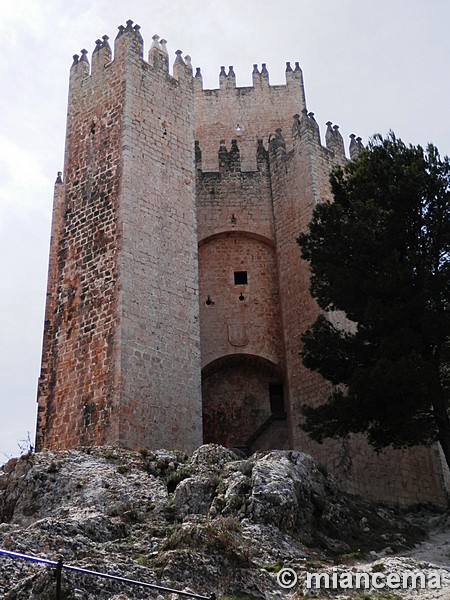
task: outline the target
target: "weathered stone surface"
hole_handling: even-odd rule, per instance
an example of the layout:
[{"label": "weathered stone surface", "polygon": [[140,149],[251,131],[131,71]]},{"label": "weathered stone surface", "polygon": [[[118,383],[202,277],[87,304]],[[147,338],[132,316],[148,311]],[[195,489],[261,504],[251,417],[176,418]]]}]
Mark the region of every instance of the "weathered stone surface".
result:
[{"label": "weathered stone surface", "polygon": [[[59,450],[83,446],[120,445],[127,448],[179,448],[191,452],[203,441],[243,448],[250,451],[293,448],[309,452],[332,472],[347,491],[399,504],[422,502],[445,504],[444,468],[437,448],[390,449],[378,456],[362,437],[316,444],[300,429],[302,404],[319,404],[329,396],[330,384],[302,365],[301,335],[317,317],[319,308],[309,292],[309,265],[302,259],[296,238],[309,224],[315,204],[332,198],[329,182],[330,169],[346,161],[338,126],[330,123],[324,147],[313,113],[307,111],[301,66],[287,64],[284,85],[270,85],[267,67],[254,65],[252,86],[236,87],[234,68],[221,69],[218,89],[204,90],[200,70],[193,76],[191,61],[178,50],[171,76],[166,41],[155,35],[146,61],[140,27],[129,22],[120,28],[112,52],[107,36],[97,40],[90,67],[86,49],[74,57],[70,78],[64,174],[56,180],[41,376],[39,380],[37,448]],[[361,139],[352,137],[351,155],[361,149]]]},{"label": "weathered stone surface", "polygon": [[164,447],[193,451],[202,441],[197,250],[194,180],[194,103],[192,75],[183,63],[170,75],[162,62],[151,66],[143,58],[143,41],[138,27],[126,26],[114,42],[114,60],[105,46],[94,53],[91,72],[86,54],[71,67],[64,172],[63,180],[56,184],[41,376],[39,383],[37,449],[67,449],[81,446],[120,445],[127,448]]},{"label": "weathered stone surface", "polygon": [[[378,507],[340,492],[332,477],[321,472],[310,456],[299,452],[275,451],[241,459],[237,453],[215,445],[199,447],[192,457],[172,452],[133,452],[113,448],[39,453],[12,460],[0,470],[0,547],[10,551],[40,556],[85,568],[204,594],[249,594],[255,598],[273,599],[282,595],[275,574],[283,566],[294,568],[301,578],[312,564],[320,564],[323,569],[331,569],[330,558],[367,555],[380,561],[389,560],[389,568],[400,569],[390,554],[406,548],[423,536],[423,531],[400,517],[389,507]],[[55,582],[53,568],[0,556],[0,599],[11,600],[37,600],[53,598]],[[149,598],[148,590],[64,571],[64,599],[69,600],[119,600]],[[418,595],[419,600],[446,597]]]}]

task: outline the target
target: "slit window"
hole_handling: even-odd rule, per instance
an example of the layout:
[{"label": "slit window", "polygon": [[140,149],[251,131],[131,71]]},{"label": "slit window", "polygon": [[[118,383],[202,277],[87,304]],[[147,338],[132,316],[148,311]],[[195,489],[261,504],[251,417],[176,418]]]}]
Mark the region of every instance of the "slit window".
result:
[{"label": "slit window", "polygon": [[270,404],[271,412],[274,414],[281,414],[285,412],[284,400],[283,391],[283,384],[269,384],[269,390]]},{"label": "slit window", "polygon": [[248,282],[247,275],[247,271],[236,271],[238,272],[234,272],[234,284],[237,285],[246,285]]}]

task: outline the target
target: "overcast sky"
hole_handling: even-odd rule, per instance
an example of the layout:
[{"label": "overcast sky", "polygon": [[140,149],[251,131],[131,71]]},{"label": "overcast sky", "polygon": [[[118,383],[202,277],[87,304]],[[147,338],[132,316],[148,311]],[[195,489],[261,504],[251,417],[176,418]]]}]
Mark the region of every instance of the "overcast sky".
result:
[{"label": "overcast sky", "polygon": [[324,137],[326,120],[338,124],[345,140],[353,132],[365,141],[376,132],[384,134],[391,129],[406,142],[425,145],[432,141],[443,154],[450,154],[450,0],[182,0],[99,0],[17,0],[1,2],[0,16],[0,262],[0,462],[19,453],[18,441],[25,439],[28,431],[34,439],[37,379],[39,375],[53,188],[57,171],[63,171],[63,161],[68,75],[73,55],[85,47],[92,53],[96,39],[107,33],[113,42],[118,26],[130,19],[139,24],[145,41],[145,56],[155,33],[167,39],[172,64],[177,48],[192,56],[193,67],[201,66],[205,87],[217,88],[220,65],[234,65],[238,86],[250,85],[252,64],[266,62],[272,84],[284,83],[285,63],[299,61],[304,73],[308,110],[314,111]]}]

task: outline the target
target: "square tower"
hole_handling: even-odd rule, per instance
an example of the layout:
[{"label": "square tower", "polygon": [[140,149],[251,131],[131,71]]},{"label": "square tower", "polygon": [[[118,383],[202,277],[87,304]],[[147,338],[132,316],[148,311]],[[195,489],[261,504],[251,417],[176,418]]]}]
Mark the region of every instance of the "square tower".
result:
[{"label": "square tower", "polygon": [[87,445],[116,444],[127,447],[166,447],[192,450],[202,442],[202,426],[198,302],[197,245],[194,183],[194,119],[192,70],[177,51],[173,76],[169,75],[166,46],[155,39],[147,61],[143,60],[143,42],[138,26],[128,21],[126,27],[121,26],[114,45],[114,61],[107,36],[97,42],[90,69],[86,50],[75,56],[71,70],[64,175],[56,184],[43,355],[38,401],[37,448],[60,449]]}]

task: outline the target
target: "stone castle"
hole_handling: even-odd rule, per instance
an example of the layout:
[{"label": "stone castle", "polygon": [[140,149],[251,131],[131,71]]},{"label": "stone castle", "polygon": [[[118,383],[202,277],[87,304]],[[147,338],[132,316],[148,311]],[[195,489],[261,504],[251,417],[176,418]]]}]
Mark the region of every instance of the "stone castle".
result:
[{"label": "stone castle", "polygon": [[[301,259],[296,237],[306,228],[316,203],[330,198],[329,169],[347,161],[339,128],[328,122],[324,147],[313,113],[307,112],[301,67],[286,62],[286,85],[271,86],[266,65],[253,67],[253,86],[237,88],[233,67],[221,68],[218,89],[203,89],[200,68],[194,74],[189,57],[177,51],[171,76],[166,41],[155,35],[146,61],[139,26],[130,21],[119,29],[112,52],[106,36],[97,41],[90,65],[86,49],[74,57],[70,79],[64,171],[56,180],[42,364],[38,396],[37,450],[113,444],[131,448],[179,448],[190,452],[205,441],[249,451],[293,448],[309,452],[337,477],[346,490],[400,503],[445,501],[445,473],[437,448],[415,448],[404,452],[389,450],[377,456],[360,437],[317,445],[299,428],[301,404],[323,402],[331,385],[302,365],[300,336],[318,315],[318,308],[309,293],[308,266]],[[356,156],[363,144],[351,134],[349,156]]]}]

